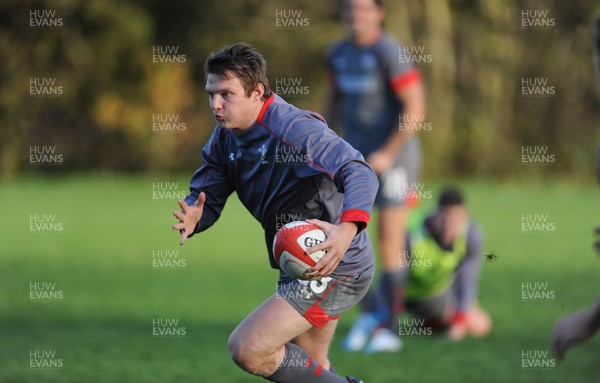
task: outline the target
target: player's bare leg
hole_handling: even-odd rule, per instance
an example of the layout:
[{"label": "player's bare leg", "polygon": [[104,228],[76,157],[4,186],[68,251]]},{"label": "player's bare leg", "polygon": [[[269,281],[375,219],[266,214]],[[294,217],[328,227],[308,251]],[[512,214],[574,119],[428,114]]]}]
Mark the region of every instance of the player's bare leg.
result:
[{"label": "player's bare leg", "polygon": [[288,302],[274,294],[240,323],[231,335],[228,344],[230,353],[235,363],[247,372],[279,382],[300,382],[307,383],[316,382],[347,383],[347,379],[334,374],[315,361],[300,347],[289,342],[304,333],[310,330],[313,326],[292,307]]},{"label": "player's bare leg", "polygon": [[274,294],[243,320],[236,328],[230,336],[228,344],[230,353],[235,363],[246,371],[255,375],[268,376],[277,370],[276,353],[282,351],[283,345],[296,337],[300,334],[309,330],[313,326],[304,318],[287,302]]},{"label": "player's bare leg", "polygon": [[330,369],[330,362],[328,359],[328,355],[329,347],[339,320],[331,320],[321,329],[314,327],[296,337],[292,342],[293,343],[301,347],[319,363],[326,369]]},{"label": "player's bare leg", "polygon": [[379,247],[383,268],[379,291],[381,302],[385,305],[387,316],[380,319],[385,327],[376,330],[366,348],[367,353],[384,352],[391,352],[400,351],[402,344],[398,334],[398,317],[403,305],[403,290],[408,273],[408,268],[404,267],[407,263],[401,261],[406,257],[404,256],[406,229],[409,211],[408,204],[398,206],[389,206],[380,210],[379,219]]},{"label": "player's bare leg", "polygon": [[381,209],[379,216],[379,248],[381,253],[383,270],[392,272],[401,267],[400,258],[405,248],[405,239],[409,210],[408,204],[403,204],[405,205],[388,207]]}]

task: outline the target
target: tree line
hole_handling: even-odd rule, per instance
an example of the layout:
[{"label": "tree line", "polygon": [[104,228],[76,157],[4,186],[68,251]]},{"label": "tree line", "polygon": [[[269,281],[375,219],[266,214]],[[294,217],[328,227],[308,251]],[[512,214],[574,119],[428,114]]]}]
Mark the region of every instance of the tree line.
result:
[{"label": "tree line", "polygon": [[[199,151],[215,125],[203,89],[202,63],[210,52],[235,41],[248,41],[263,53],[268,62],[271,87],[297,106],[322,112],[327,85],[323,57],[328,44],[346,33],[339,11],[339,2],[307,0],[183,1],[171,2],[121,0],[51,1],[5,1],[0,4],[0,74],[1,78],[0,113],[2,136],[0,143],[0,174],[5,178],[31,172],[110,171],[180,171],[200,164]],[[557,1],[515,0],[406,0],[395,2],[386,1],[386,28],[402,42],[422,74],[427,93],[427,114],[422,136],[426,175],[489,175],[502,178],[535,175],[575,175],[584,179],[593,173],[593,150],[600,139],[598,86],[593,59],[592,22],[600,7],[590,0]],[[44,153],[55,161],[42,162]]]}]

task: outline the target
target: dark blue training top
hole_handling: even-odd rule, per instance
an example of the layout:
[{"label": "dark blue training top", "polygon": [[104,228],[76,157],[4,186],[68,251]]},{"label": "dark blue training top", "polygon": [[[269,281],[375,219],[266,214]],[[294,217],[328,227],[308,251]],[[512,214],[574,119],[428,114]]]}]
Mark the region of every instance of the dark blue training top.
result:
[{"label": "dark blue training top", "polygon": [[[337,98],[341,99],[340,119],[348,142],[366,157],[374,151],[380,149],[387,141],[391,135],[399,129],[399,117],[403,110],[403,106],[396,96],[396,92],[420,79],[419,71],[412,65],[410,57],[405,54],[407,48],[400,44],[389,34],[382,32],[380,38],[370,46],[358,46],[349,38],[345,38],[333,44],[327,52],[326,60],[332,88]],[[415,135],[409,139],[418,140]]]},{"label": "dark blue training top", "polygon": [[265,236],[271,267],[279,268],[272,254],[272,243],[276,231],[288,221],[315,218],[332,223],[347,222],[356,222],[360,229],[334,273],[336,275],[355,275],[374,264],[374,256],[367,232],[363,230],[367,225],[378,187],[377,177],[360,153],[333,132],[318,114],[296,108],[273,94],[266,101],[255,123],[241,133],[235,133],[231,130],[216,127],[202,152],[203,164],[193,175],[190,186],[191,194],[185,198],[188,205],[195,203],[200,192],[205,192],[206,198],[203,214],[196,228],[195,233],[208,229],[218,219],[229,195],[234,191],[247,209],[263,225]]}]

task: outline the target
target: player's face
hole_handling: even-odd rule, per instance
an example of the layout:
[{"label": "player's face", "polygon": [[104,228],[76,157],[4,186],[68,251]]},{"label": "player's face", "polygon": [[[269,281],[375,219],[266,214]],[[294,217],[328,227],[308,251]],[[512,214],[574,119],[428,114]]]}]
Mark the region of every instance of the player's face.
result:
[{"label": "player's face", "polygon": [[242,130],[250,127],[255,121],[262,105],[262,94],[258,88],[248,97],[238,77],[230,76],[227,78],[222,78],[214,74],[208,74],[205,89],[208,94],[209,102],[212,111],[218,126],[225,129]]},{"label": "player's face", "polygon": [[360,37],[372,34],[374,30],[378,30],[380,27],[384,16],[382,8],[377,5],[374,0],[344,0],[343,16],[353,35]]},{"label": "player's face", "polygon": [[453,205],[443,209],[442,214],[443,235],[442,238],[444,244],[449,245],[453,243],[457,235],[464,227],[468,221],[468,213],[466,207],[463,205]]}]

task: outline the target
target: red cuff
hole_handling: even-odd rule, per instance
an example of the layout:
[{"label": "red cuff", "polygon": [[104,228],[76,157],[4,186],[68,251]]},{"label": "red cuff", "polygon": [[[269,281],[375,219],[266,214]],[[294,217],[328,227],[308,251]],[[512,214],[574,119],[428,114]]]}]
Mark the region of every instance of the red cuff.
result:
[{"label": "red cuff", "polygon": [[367,226],[370,216],[367,212],[362,210],[356,209],[351,209],[343,212],[340,218],[340,223],[345,222],[352,222],[357,224],[358,228],[358,232],[364,230]]},{"label": "red cuff", "polygon": [[466,322],[466,315],[464,312],[460,311],[456,311],[453,316],[452,320],[452,324],[465,324]]},{"label": "red cuff", "polygon": [[391,86],[394,91],[398,91],[415,82],[420,82],[421,78],[419,70],[414,68],[408,71],[398,75],[391,80],[390,83]]}]

